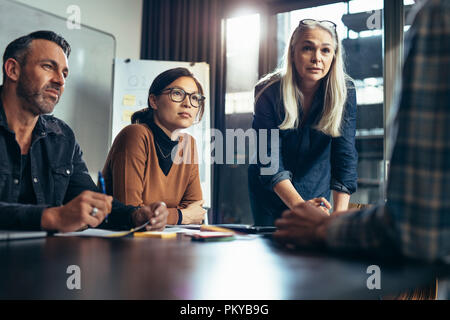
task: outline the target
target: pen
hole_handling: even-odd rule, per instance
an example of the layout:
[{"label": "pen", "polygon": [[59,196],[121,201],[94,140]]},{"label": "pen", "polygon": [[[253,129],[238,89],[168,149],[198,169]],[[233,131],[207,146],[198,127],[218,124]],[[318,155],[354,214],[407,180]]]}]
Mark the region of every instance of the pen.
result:
[{"label": "pen", "polygon": [[[329,210],[326,206],[324,202],[322,201],[321,200],[320,206],[324,207]],[[330,207],[330,209],[331,209],[331,208]]]},{"label": "pen", "polygon": [[[101,190],[103,194],[106,194],[106,191],[104,179],[100,170],[98,173],[98,180],[100,184]],[[108,213],[105,218],[105,222],[108,223]]]}]

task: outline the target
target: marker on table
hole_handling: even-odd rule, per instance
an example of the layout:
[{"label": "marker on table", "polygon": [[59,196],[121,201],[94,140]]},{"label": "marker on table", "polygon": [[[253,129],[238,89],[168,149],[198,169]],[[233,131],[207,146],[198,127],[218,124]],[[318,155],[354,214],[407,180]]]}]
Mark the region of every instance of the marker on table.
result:
[{"label": "marker on table", "polygon": [[[98,173],[98,180],[100,184],[102,193],[105,194],[106,194],[106,191],[104,179],[100,170]],[[108,223],[108,213],[105,218],[105,222]]]}]

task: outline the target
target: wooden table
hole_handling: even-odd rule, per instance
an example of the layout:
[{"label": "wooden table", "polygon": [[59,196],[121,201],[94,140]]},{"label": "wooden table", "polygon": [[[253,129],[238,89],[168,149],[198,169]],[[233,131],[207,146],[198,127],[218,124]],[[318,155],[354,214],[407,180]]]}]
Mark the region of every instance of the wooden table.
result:
[{"label": "wooden table", "polygon": [[[50,237],[32,240],[6,241],[0,242],[0,299],[7,299],[198,299],[273,300],[310,299],[374,299],[432,283],[438,277],[448,276],[448,267],[406,263],[381,262],[369,259],[341,258],[326,253],[288,250],[266,238],[204,243],[191,241],[187,236],[178,235],[176,239],[121,238],[117,239]],[[371,265],[379,265],[381,272],[381,290],[367,288],[367,268]],[[67,282],[72,273],[66,273],[70,265],[80,266],[81,289],[68,290]]]}]

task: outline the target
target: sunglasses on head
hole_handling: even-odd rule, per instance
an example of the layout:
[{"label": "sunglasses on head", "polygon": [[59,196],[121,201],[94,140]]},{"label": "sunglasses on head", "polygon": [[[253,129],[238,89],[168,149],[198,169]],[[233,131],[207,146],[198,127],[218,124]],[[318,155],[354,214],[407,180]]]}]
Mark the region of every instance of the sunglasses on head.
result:
[{"label": "sunglasses on head", "polygon": [[336,30],[336,25],[334,22],[327,20],[322,20],[308,19],[304,19],[299,22],[299,26],[302,25],[306,26],[310,26],[314,25],[319,24],[328,28]]}]

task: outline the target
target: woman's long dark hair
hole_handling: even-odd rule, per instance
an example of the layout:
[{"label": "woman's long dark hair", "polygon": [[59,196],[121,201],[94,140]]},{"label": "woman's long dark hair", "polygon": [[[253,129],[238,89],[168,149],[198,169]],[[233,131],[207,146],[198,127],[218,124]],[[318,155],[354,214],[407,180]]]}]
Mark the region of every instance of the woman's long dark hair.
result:
[{"label": "woman's long dark hair", "polygon": [[[152,94],[156,96],[161,95],[162,91],[170,84],[176,80],[181,77],[188,77],[192,78],[195,82],[197,86],[199,93],[204,94],[203,89],[199,81],[195,77],[189,70],[185,68],[180,67],[167,70],[158,75],[154,80],[151,85],[149,90],[148,97]],[[153,110],[148,101],[148,108],[143,109],[136,112],[132,115],[131,120],[132,123],[145,123],[153,119]],[[200,105],[197,117],[200,122],[204,112],[204,103]]]}]

